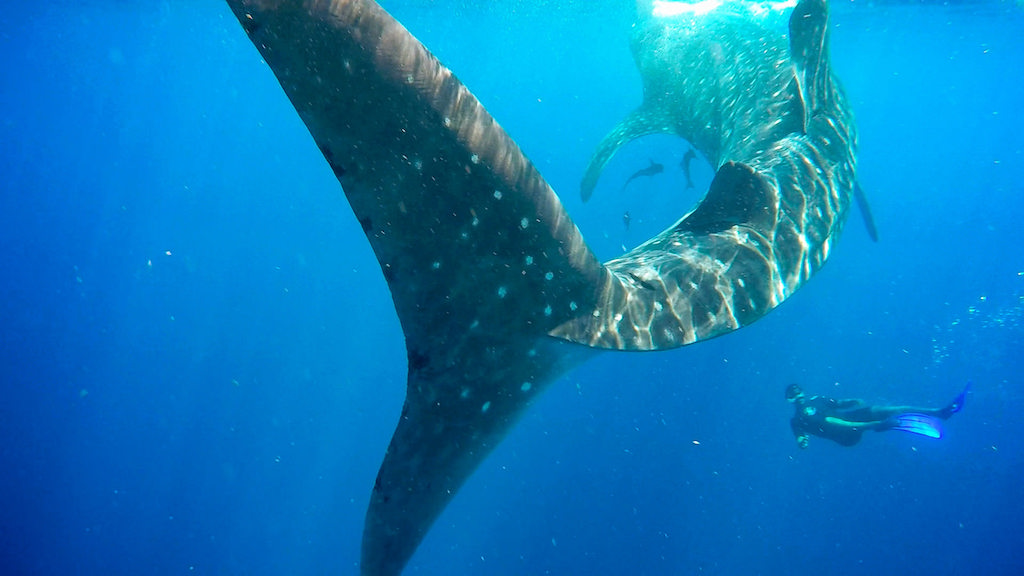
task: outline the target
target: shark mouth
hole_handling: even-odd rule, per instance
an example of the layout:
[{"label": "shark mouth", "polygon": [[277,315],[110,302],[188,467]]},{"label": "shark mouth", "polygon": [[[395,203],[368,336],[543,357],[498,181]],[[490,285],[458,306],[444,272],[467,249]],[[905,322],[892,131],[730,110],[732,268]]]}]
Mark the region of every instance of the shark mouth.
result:
[{"label": "shark mouth", "polygon": [[633,49],[645,86],[645,102],[604,139],[584,177],[582,191],[587,197],[609,157],[626,141],[650,132],[672,132],[688,138],[718,169],[704,200],[674,225],[627,254],[603,264],[596,259],[547,182],[470,92],[396,21],[372,0],[227,0],[232,10],[270,67],[333,170],[376,255],[391,292],[407,345],[408,375],[405,405],[372,491],[364,529],[361,570],[365,576],[399,575],[439,513],[540,392],[596,349],[653,350],[672,348],[721,335],[757,320],[792,294],[824,263],[846,217],[855,185],[855,130],[845,97],[829,71],[825,1],[805,0],[794,7],[787,32],[769,29],[766,19],[778,11],[731,10],[732,1],[705,10],[641,14]]}]

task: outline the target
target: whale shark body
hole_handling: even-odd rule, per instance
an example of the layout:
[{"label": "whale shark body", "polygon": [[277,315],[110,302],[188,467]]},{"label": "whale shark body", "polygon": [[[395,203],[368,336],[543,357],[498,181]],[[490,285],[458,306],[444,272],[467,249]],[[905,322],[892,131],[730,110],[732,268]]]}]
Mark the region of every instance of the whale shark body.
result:
[{"label": "whale shark body", "polygon": [[788,297],[824,263],[844,221],[854,188],[856,138],[849,108],[830,71],[827,50],[827,6],[823,0],[803,0],[792,11],[787,32],[771,29],[759,13],[730,7],[670,12],[643,9],[634,46],[645,88],[645,103],[602,142],[582,182],[585,194],[617,147],[638,135],[659,131],[683,135],[718,168],[704,201],[674,225],[624,256],[603,264],[595,258],[556,195],[525,156],[468,90],[392,17],[371,0],[228,0],[228,4],[270,67],[333,170],[378,259],[404,332],[408,362],[407,398],[371,493],[363,537],[361,572],[367,576],[398,575],[445,506],[536,397],[557,378],[598,350],[657,350],[677,347],[721,335],[757,320]]}]

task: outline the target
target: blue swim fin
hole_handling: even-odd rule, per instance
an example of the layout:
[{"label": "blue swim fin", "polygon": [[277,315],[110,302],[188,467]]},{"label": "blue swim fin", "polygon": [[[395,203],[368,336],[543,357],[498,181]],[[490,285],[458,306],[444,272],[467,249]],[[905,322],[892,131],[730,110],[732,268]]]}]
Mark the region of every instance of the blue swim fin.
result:
[{"label": "blue swim fin", "polygon": [[962,410],[967,395],[972,387],[972,383],[968,382],[960,394],[949,404],[937,413],[938,417],[944,420],[949,418],[954,414]]},{"label": "blue swim fin", "polygon": [[885,430],[899,430],[937,439],[941,438],[943,434],[940,420],[935,417],[917,413],[906,413],[891,417],[886,423],[890,425]]},{"label": "blue swim fin", "polygon": [[948,407],[951,414],[957,413],[963,408],[965,401],[966,397],[972,386],[972,382],[969,381],[965,386],[963,390],[953,401]]}]

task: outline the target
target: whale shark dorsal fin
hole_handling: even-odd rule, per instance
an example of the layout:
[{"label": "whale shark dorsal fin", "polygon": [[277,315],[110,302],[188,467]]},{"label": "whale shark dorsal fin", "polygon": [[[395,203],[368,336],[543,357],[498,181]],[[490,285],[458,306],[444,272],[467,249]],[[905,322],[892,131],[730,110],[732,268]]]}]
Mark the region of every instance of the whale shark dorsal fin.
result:
[{"label": "whale shark dorsal fin", "polygon": [[828,9],[826,0],[803,0],[794,7],[789,21],[791,57],[804,106],[805,121],[829,104],[831,77],[828,50]]},{"label": "whale shark dorsal fin", "polygon": [[772,214],[767,208],[771,202],[768,185],[751,167],[740,163],[727,162],[717,172],[704,199],[697,208],[677,225],[678,230],[691,232],[697,234],[708,234],[725,230],[733,226],[741,225],[760,231],[766,231],[773,223]]}]

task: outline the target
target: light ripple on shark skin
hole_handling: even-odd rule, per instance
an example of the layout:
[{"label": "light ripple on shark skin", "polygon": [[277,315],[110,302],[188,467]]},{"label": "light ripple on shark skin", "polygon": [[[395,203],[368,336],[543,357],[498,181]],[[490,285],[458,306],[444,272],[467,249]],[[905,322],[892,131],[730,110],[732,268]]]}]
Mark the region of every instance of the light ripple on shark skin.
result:
[{"label": "light ripple on shark skin", "polygon": [[788,297],[823,264],[846,216],[854,184],[856,137],[849,108],[828,67],[826,5],[823,0],[804,0],[790,17],[788,45],[782,32],[769,29],[756,11],[736,12],[734,1],[700,15],[670,16],[641,15],[633,47],[645,86],[645,102],[602,142],[583,180],[585,197],[614,151],[631,138],[658,131],[686,136],[719,170],[704,200],[692,213],[633,251],[604,265],[597,261],[549,185],[469,91],[393,18],[371,0],[226,0],[269,65],[335,173],[382,267],[406,338],[408,369],[406,402],[372,491],[364,529],[361,570],[365,576],[399,575],[439,513],[539,393],[596,349],[649,350],[670,348],[717,336],[755,321]]}]

